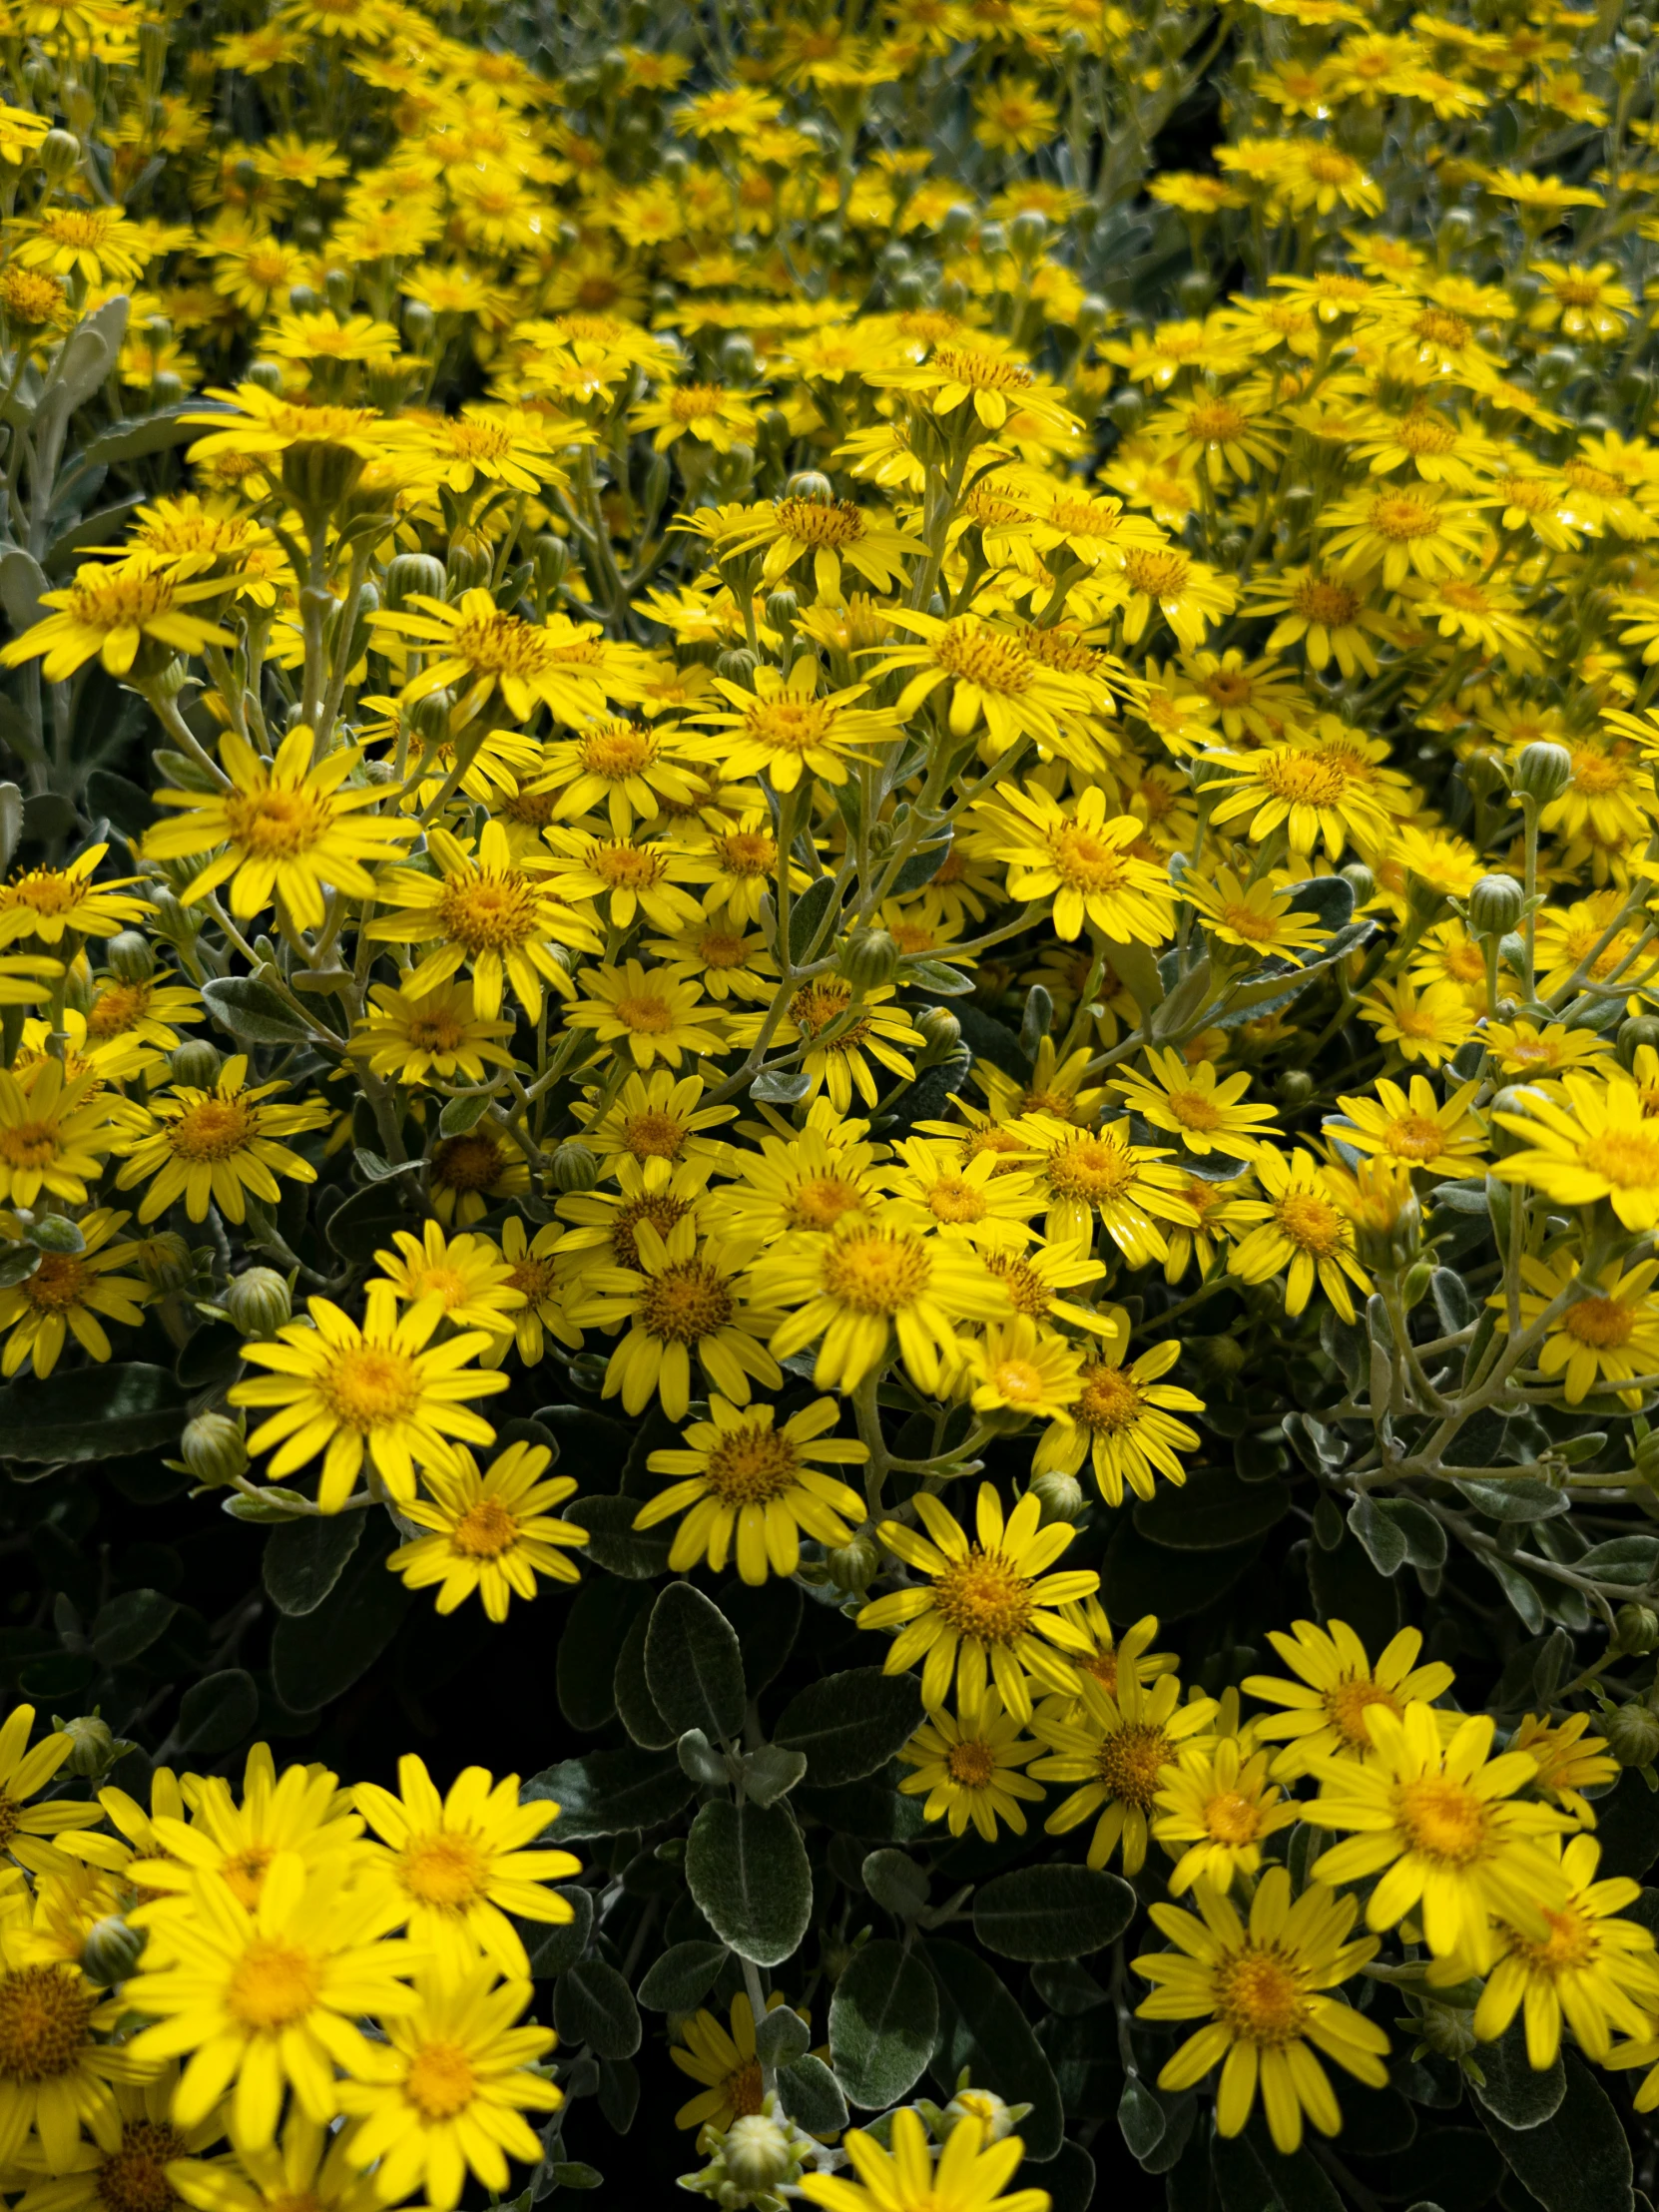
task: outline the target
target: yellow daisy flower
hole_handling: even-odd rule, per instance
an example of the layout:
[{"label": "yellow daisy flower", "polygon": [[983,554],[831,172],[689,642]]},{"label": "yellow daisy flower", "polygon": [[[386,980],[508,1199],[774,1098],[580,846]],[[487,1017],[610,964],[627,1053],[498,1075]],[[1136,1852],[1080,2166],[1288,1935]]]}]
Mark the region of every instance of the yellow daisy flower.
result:
[{"label": "yellow daisy flower", "polygon": [[1286,1313],[1293,1318],[1304,1311],[1317,1283],[1346,1323],[1355,1319],[1351,1284],[1369,1296],[1371,1281],[1354,1256],[1354,1227],[1339,1206],[1327,1173],[1311,1154],[1299,1147],[1288,1158],[1265,1150],[1256,1162],[1265,1197],[1240,1202],[1240,1213],[1255,1224],[1228,1257],[1228,1272],[1248,1283],[1259,1283],[1286,1272]]},{"label": "yellow daisy flower", "polygon": [[1045,1834],[1065,1835],[1092,1818],[1096,1821],[1086,1864],[1099,1870],[1121,1849],[1123,1872],[1132,1879],[1144,1866],[1162,1772],[1176,1760],[1179,1745],[1211,1724],[1218,1710],[1213,1699],[1195,1698],[1181,1704],[1181,1685],[1172,1671],[1143,1686],[1138,1673],[1120,1671],[1112,1691],[1091,1675],[1076,1673],[1067,1688],[1073,1702],[1062,1712],[1046,1703],[1031,1725],[1047,1749],[1031,1770],[1035,1779],[1076,1785],[1045,1822]]},{"label": "yellow daisy flower", "polygon": [[751,1378],[770,1389],[780,1386],[783,1374],[762,1339],[776,1324],[776,1306],[749,1267],[754,1247],[699,1238],[694,1221],[688,1216],[662,1236],[643,1218],[634,1229],[639,1265],[629,1268],[602,1264],[588,1269],[571,1288],[566,1311],[575,1327],[599,1327],[611,1335],[626,1324],[628,1332],[609,1358],[603,1389],[605,1398],[620,1394],[626,1412],[636,1417],[656,1395],[670,1419],[683,1419],[691,1402],[693,1354],[712,1385],[739,1406],[751,1401]]},{"label": "yellow daisy flower", "polygon": [[737,1405],[716,1392],[709,1401],[710,1418],[686,1428],[680,1446],[650,1453],[649,1472],[680,1477],[638,1511],[633,1525],[642,1530],[682,1512],[669,1557],[670,1571],[684,1574],[705,1559],[712,1573],[722,1573],[732,1558],[743,1581],[758,1586],[772,1573],[786,1578],[799,1570],[801,1533],[830,1548],[846,1546],[866,1516],[863,1497],[818,1464],[863,1465],[869,1455],[863,1443],[830,1435],[841,1410],[833,1398],[820,1398],[775,1426],[775,1408],[768,1404]]},{"label": "yellow daisy flower", "polygon": [[[69,1336],[95,1361],[108,1362],[113,1350],[102,1320],[137,1328],[143,1321],[142,1309],[154,1294],[143,1280],[110,1273],[131,1261],[139,1249],[134,1242],[110,1243],[132,1216],[99,1207],[82,1216],[78,1224],[83,1242],[79,1254],[41,1253],[33,1272],[20,1283],[0,1289],[0,1332],[8,1332],[0,1372],[7,1379],[17,1374],[27,1360],[38,1378],[51,1375]],[[20,1242],[21,1229],[0,1216],[0,1236]]]},{"label": "yellow daisy flower", "polygon": [[1483,1123],[1470,1107],[1480,1087],[1476,1081],[1458,1087],[1441,1104],[1427,1078],[1413,1074],[1407,1090],[1384,1078],[1378,1082],[1376,1099],[1342,1095],[1337,1101],[1344,1119],[1327,1118],[1324,1130],[1348,1149],[1398,1163],[1408,1169],[1436,1175],[1463,1177],[1482,1164],[1487,1142]]},{"label": "yellow daisy flower", "polygon": [[901,1795],[925,1795],[924,1816],[930,1822],[946,1820],[951,1836],[962,1837],[969,1822],[987,1843],[995,1841],[998,1821],[1015,1835],[1024,1835],[1027,1823],[1019,1801],[1040,1803],[1046,1793],[1019,1770],[1042,1749],[1036,1739],[1023,1734],[1019,1720],[1005,1713],[995,1688],[987,1688],[978,1706],[965,1706],[958,1717],[942,1709],[931,1714],[897,1755],[914,1770],[897,1783]]},{"label": "yellow daisy flower", "polygon": [[1196,1745],[1183,1746],[1153,1801],[1159,1810],[1152,1824],[1152,1834],[1177,1860],[1167,1882],[1170,1894],[1178,1897],[1202,1880],[1226,1895],[1237,1876],[1255,1877],[1261,1866],[1263,1840],[1298,1820],[1299,1807],[1268,1779],[1269,1753],[1248,1748],[1237,1736],[1224,1736],[1211,1751]]},{"label": "yellow daisy flower", "polygon": [[1270,1629],[1268,1639],[1298,1681],[1263,1675],[1246,1676],[1241,1686],[1247,1695],[1289,1709],[1252,1722],[1253,1733],[1262,1739],[1287,1741],[1272,1770],[1277,1779],[1292,1779],[1309,1771],[1312,1760],[1343,1756],[1362,1760],[1371,1753],[1372,1741],[1365,1713],[1380,1704],[1398,1718],[1413,1699],[1428,1705],[1452,1686],[1453,1670],[1440,1661],[1417,1667],[1422,1639],[1416,1628],[1400,1629],[1373,1665],[1359,1636],[1346,1622],[1334,1618],[1323,1629],[1307,1619],[1296,1621],[1290,1634]]},{"label": "yellow daisy flower", "polygon": [[1180,1360],[1180,1342],[1172,1338],[1152,1347],[1126,1368],[1123,1364],[1129,1337],[1126,1316],[1122,1328],[1107,1338],[1075,1375],[1075,1392],[1065,1406],[1066,1419],[1046,1429],[1032,1461],[1034,1474],[1055,1470],[1075,1474],[1088,1456],[1102,1495],[1114,1507],[1122,1503],[1125,1485],[1145,1499],[1154,1495],[1157,1474],[1180,1486],[1187,1478],[1179,1453],[1200,1448],[1198,1431],[1174,1416],[1181,1411],[1203,1412],[1205,1402],[1187,1389],[1159,1381]]},{"label": "yellow daisy flower", "polygon": [[237,1053],[224,1062],[214,1089],[177,1084],[145,1111],[145,1127],[117,1147],[126,1157],[116,1180],[121,1190],[149,1182],[137,1219],[148,1224],[182,1198],[191,1221],[204,1222],[212,1203],[235,1225],[246,1221],[248,1193],[268,1205],[277,1205],[281,1195],[276,1175],[306,1184],[315,1180],[315,1168],[276,1139],[323,1127],[330,1118],[328,1108],[315,1102],[270,1104],[283,1083],[248,1084],[249,1056]]}]

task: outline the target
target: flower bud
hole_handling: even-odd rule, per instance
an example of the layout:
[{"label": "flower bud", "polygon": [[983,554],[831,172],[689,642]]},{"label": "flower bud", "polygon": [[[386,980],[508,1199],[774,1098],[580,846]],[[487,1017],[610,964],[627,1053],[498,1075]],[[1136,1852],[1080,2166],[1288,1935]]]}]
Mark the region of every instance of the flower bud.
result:
[{"label": "flower bud", "polygon": [[608,1360],[603,1355],[582,1353],[570,1362],[569,1373],[571,1381],[577,1388],[596,1396],[602,1392],[609,1368]]},{"label": "flower bud", "polygon": [[881,1550],[872,1534],[859,1530],[847,1545],[827,1550],[825,1563],[834,1587],[850,1594],[856,1594],[866,1589],[883,1563]]},{"label": "flower bud", "polygon": [[900,954],[896,941],[884,928],[872,928],[849,936],[843,944],[838,963],[840,972],[860,990],[869,990],[891,982],[897,970]]},{"label": "flower bud", "polygon": [[715,663],[716,674],[724,680],[739,684],[747,684],[753,680],[758,665],[756,656],[745,647],[737,647],[721,653]]},{"label": "flower bud", "polygon": [[1622,1767],[1637,1768],[1650,1764],[1659,1753],[1659,1716],[1640,1702],[1622,1704],[1602,1717],[1601,1724],[1609,1749]]},{"label": "flower bud", "polygon": [[181,1457],[187,1470],[200,1485],[215,1486],[229,1484],[245,1473],[249,1462],[245,1439],[237,1422],[227,1416],[210,1412],[198,1415],[186,1425],[181,1440]]},{"label": "flower bud", "polygon": [[1512,788],[1517,796],[1533,801],[1540,807],[1549,805],[1566,789],[1572,778],[1571,756],[1565,748],[1548,742],[1538,741],[1529,744],[1522,750],[1512,775]]},{"label": "flower bud", "polygon": [[1468,896],[1467,911],[1469,926],[1477,937],[1502,937],[1515,929],[1520,920],[1525,895],[1521,884],[1505,872],[1481,876]]},{"label": "flower bud", "polygon": [[1410,1312],[1427,1293],[1433,1275],[1433,1263],[1431,1259],[1423,1258],[1416,1261],[1405,1274],[1401,1287],[1401,1299],[1405,1311]]},{"label": "flower bud", "polygon": [[1031,1493],[1037,1497],[1040,1507],[1040,1526],[1046,1526],[1056,1522],[1075,1523],[1087,1504],[1085,1490],[1076,1475],[1054,1469],[1036,1475],[1030,1485]]},{"label": "flower bud", "polygon": [[1315,1086],[1313,1076],[1305,1069],[1289,1068],[1282,1071],[1275,1084],[1276,1093],[1286,1111],[1296,1111],[1306,1104],[1313,1094]]},{"label": "flower bud", "polygon": [[957,1049],[961,1040],[961,1027],[958,1019],[948,1008],[935,1005],[925,1009],[915,1016],[914,1025],[924,1040],[923,1064],[944,1061]]},{"label": "flower bud", "polygon": [[1643,1046],[1659,1049],[1659,1018],[1643,1015],[1626,1019],[1619,1029],[1616,1041],[1616,1054],[1619,1064],[1627,1070],[1632,1069],[1638,1052]]},{"label": "flower bud", "polygon": [[445,687],[425,694],[408,711],[409,726],[423,746],[442,745],[449,740],[451,716],[455,703],[455,692]]},{"label": "flower bud", "polygon": [[283,451],[279,460],[282,486],[309,524],[330,514],[355,487],[366,465],[365,456],[334,440],[297,440]]},{"label": "flower bud", "polygon": [[1376,894],[1377,885],[1373,870],[1363,861],[1352,861],[1339,870],[1342,878],[1349,883],[1353,891],[1356,909],[1365,907]]},{"label": "flower bud", "polygon": [[824,506],[832,505],[834,500],[833,487],[829,477],[818,470],[803,470],[790,475],[785,486],[786,497]]},{"label": "flower bud", "polygon": [[436,599],[442,599],[446,580],[443,564],[433,555],[416,553],[402,553],[393,557],[386,567],[382,605],[389,612],[402,611],[416,594]]},{"label": "flower bud", "polygon": [[1429,1999],[1419,1999],[1419,2008],[1408,2024],[1416,2027],[1420,2046],[1438,2056],[1457,2062],[1468,2056],[1476,2046],[1471,2014],[1466,2010]]},{"label": "flower bud", "polygon": [[1622,1653],[1645,1654],[1659,1648],[1659,1613],[1649,1606],[1628,1602],[1619,1606],[1614,1617],[1614,1640],[1616,1649]]},{"label": "flower bud", "polygon": [[106,1773],[117,1757],[117,1744],[112,1730],[98,1713],[55,1721],[56,1730],[70,1739],[71,1749],[64,1763],[63,1771],[80,1779],[97,1779]]},{"label": "flower bud", "polygon": [[584,1193],[597,1188],[601,1172],[599,1160],[591,1150],[576,1139],[565,1139],[556,1149],[552,1157],[552,1174],[555,1187],[563,1194]]},{"label": "flower bud", "polygon": [[1109,303],[1097,293],[1088,293],[1079,301],[1074,314],[1073,325],[1080,339],[1085,345],[1105,328],[1110,316]]},{"label": "flower bud", "polygon": [[1651,1487],[1659,1489],[1659,1428],[1650,1428],[1648,1433],[1635,1444],[1633,1452],[1634,1467],[1638,1476]]},{"label": "flower bud", "polygon": [[451,601],[458,600],[466,590],[488,586],[494,567],[494,554],[487,542],[474,535],[457,533],[450,541],[446,557],[446,595]]},{"label": "flower bud", "polygon": [[1048,224],[1042,214],[1035,210],[1025,210],[1015,217],[1009,227],[1008,234],[1009,242],[1015,255],[1023,261],[1032,261],[1040,254],[1047,238]]},{"label": "flower bud", "polygon": [[1353,1227],[1356,1256],[1363,1266],[1383,1272],[1409,1267],[1408,1284],[1414,1284],[1419,1269],[1425,1270],[1417,1297],[1425,1290],[1432,1272],[1431,1263],[1419,1259],[1421,1218],[1409,1171],[1397,1162],[1382,1157],[1363,1160],[1357,1167],[1351,1187],[1345,1181],[1338,1189],[1338,1203]]},{"label": "flower bud", "polygon": [[[1004,2139],[1017,2123],[1016,2112],[995,2091],[962,2083],[940,2115],[940,2139],[947,2139],[951,2130],[962,2119],[977,2119],[982,2131],[981,2142],[986,2147]],[[1030,2110],[1030,2105],[1017,2108],[1019,2118]]]},{"label": "flower bud", "polygon": [[143,934],[135,930],[123,930],[108,940],[105,949],[106,965],[121,981],[138,984],[147,981],[154,975],[157,964],[154,949]]},{"label": "flower bud", "polygon": [[186,1039],[169,1056],[170,1075],[175,1084],[204,1089],[213,1088],[218,1082],[222,1058],[215,1047],[203,1039]]},{"label": "flower bud", "polygon": [[570,549],[566,540],[550,532],[545,532],[533,539],[531,548],[539,584],[546,594],[551,595],[562,585],[569,569]]},{"label": "flower bud", "polygon": [[55,128],[48,132],[39,148],[39,159],[49,181],[55,184],[64,183],[75,171],[82,160],[82,148],[74,133]]},{"label": "flower bud", "polygon": [[770,628],[783,632],[793,629],[799,614],[799,598],[793,590],[782,588],[771,593],[766,602],[766,620]]},{"label": "flower bud", "polygon": [[184,1238],[172,1231],[160,1231],[142,1239],[134,1248],[133,1263],[147,1284],[159,1293],[168,1293],[182,1289],[192,1280],[195,1270],[192,1252]]},{"label": "flower bud", "polygon": [[740,2189],[752,2191],[770,2190],[790,2177],[797,2164],[790,2133],[775,2119],[759,2113],[738,2117],[726,2135],[723,2157],[728,2179]]},{"label": "flower bud", "polygon": [[147,1932],[132,1928],[122,1918],[111,1916],[96,1921],[84,1939],[80,1963],[89,1980],[100,1987],[112,1987],[128,1978],[136,1969],[146,1946]]},{"label": "flower bud", "polygon": [[222,1303],[234,1326],[245,1339],[271,1339],[290,1320],[292,1309],[287,1283],[281,1275],[267,1267],[253,1267],[234,1279],[226,1291]]}]

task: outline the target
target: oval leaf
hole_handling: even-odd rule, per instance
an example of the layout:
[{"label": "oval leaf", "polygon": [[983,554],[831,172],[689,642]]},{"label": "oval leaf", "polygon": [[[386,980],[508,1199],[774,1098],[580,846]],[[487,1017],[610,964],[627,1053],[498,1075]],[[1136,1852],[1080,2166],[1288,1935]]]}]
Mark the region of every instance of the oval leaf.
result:
[{"label": "oval leaf", "polygon": [[973,1907],[973,1931],[980,1943],[1004,1956],[1027,1962],[1056,1962],[1081,1957],[1116,1939],[1132,1919],[1136,1902],[1134,1890],[1117,1876],[1074,1865],[1053,1865],[1019,1870],[986,1883],[976,1894]]},{"label": "oval leaf", "polygon": [[663,1590],[652,1611],[645,1643],[645,1677],[655,1706],[677,1735],[700,1728],[709,1739],[734,1739],[741,1735],[747,1698],[742,1657],[736,1633],[718,1606],[687,1582],[675,1582]]},{"label": "oval leaf", "polygon": [[559,1976],[554,1989],[553,2019],[562,2044],[573,2047],[585,2043],[601,2058],[625,2059],[640,2048],[643,2027],[635,1999],[619,1969],[600,1959],[588,1958],[580,1960]]},{"label": "oval leaf", "polygon": [[686,1875],[693,1898],[719,1936],[733,1949],[756,1964],[773,1966],[788,1958],[800,1944],[812,1918],[813,1879],[804,1844],[792,1818],[784,1806],[764,1808],[721,1801],[704,1805],[692,1826],[686,1852]]},{"label": "oval leaf", "polygon": [[694,1792],[673,1753],[664,1756],[631,1749],[597,1752],[561,1763],[532,1778],[522,1787],[521,1798],[528,1802],[552,1799],[561,1807],[555,1838],[557,1844],[651,1828],[673,1818]]},{"label": "oval leaf", "polygon": [[922,1960],[891,1940],[874,1940],[856,1953],[835,1986],[830,2009],[830,2045],[835,2073],[852,2103],[871,2109],[883,2109],[904,2097],[924,2070],[938,2031],[937,1989]]},{"label": "oval leaf", "polygon": [[788,1703],[773,1732],[776,1744],[806,1754],[809,1785],[826,1789],[858,1780],[883,1767],[922,1723],[923,1711],[918,1684],[911,1675],[885,1676],[878,1667],[848,1670],[810,1685]]}]

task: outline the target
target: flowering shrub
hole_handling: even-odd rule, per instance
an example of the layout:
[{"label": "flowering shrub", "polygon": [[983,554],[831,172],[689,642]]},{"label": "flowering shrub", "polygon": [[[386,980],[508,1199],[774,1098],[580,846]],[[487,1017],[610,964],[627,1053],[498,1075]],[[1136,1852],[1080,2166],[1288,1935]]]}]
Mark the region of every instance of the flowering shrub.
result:
[{"label": "flowering shrub", "polygon": [[10,1563],[0,1635],[0,2187],[27,2212],[336,2212],[698,2192],[729,2212],[1081,2212],[1095,2196],[1232,2212],[1418,2204],[1634,2212],[1654,2185],[1659,2064],[1659,440],[1653,25],[1540,0],[1414,15],[1332,0],[882,0],[877,8],[424,13],[410,0],[300,0],[189,22],[115,0],[20,0],[0,18],[0,1547]]}]

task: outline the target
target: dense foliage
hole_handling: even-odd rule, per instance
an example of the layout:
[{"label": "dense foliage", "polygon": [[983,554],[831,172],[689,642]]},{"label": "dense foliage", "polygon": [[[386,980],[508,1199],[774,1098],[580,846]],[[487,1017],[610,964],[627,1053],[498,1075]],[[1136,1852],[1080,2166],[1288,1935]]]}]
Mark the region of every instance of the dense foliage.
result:
[{"label": "dense foliage", "polygon": [[13,780],[0,787],[0,2189],[25,2212],[326,2212],[697,2192],[732,2212],[1081,2212],[1096,2194],[1202,2212],[1428,2206],[1635,2212],[1655,2185],[1659,2063],[1659,140],[1651,22],[1539,0],[1455,0],[1442,15],[1330,0],[881,0],[869,7],[421,11],[409,0],[302,0],[181,17],[128,0],[17,0],[0,15],[0,736]]}]

